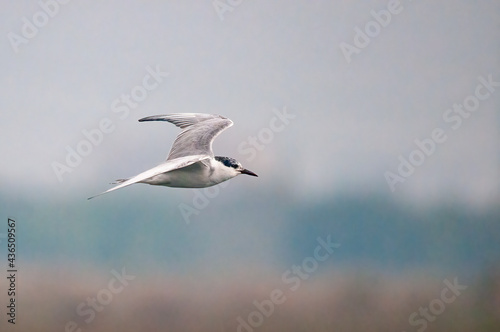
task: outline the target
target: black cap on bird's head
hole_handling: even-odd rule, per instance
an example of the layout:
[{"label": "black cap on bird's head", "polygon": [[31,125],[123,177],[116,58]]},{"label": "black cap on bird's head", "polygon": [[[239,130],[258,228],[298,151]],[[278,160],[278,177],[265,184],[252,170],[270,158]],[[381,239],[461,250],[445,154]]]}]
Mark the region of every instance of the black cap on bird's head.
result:
[{"label": "black cap on bird's head", "polygon": [[216,160],[220,162],[227,167],[234,168],[237,172],[238,170],[241,174],[245,174],[258,177],[258,175],[242,167],[242,166],[239,162],[232,158],[220,156],[215,156],[215,160]]}]

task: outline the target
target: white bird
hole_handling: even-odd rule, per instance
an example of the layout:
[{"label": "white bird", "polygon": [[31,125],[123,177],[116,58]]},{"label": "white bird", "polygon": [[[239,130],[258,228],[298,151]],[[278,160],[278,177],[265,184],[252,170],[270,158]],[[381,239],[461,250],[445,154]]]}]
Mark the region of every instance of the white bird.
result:
[{"label": "white bird", "polygon": [[151,116],[140,119],[139,122],[148,121],[167,121],[184,130],[176,137],[166,161],[155,167],[141,173],[129,179],[116,180],[118,185],[102,193],[88,198],[88,199],[137,183],[146,183],[152,185],[161,185],[170,187],[189,188],[200,188],[209,187],[230,179],[240,174],[245,174],[253,176],[258,175],[246,169],[236,160],[228,157],[214,156],[212,149],[212,144],[215,138],[223,131],[234,124],[231,120],[219,115],[192,113],[178,113],[172,114]]}]

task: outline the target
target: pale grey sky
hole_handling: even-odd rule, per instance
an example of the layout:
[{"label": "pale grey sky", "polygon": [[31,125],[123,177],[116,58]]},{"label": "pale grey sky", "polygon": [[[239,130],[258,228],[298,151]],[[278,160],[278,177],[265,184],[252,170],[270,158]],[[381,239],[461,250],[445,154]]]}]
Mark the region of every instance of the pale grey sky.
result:
[{"label": "pale grey sky", "polygon": [[[364,30],[367,23],[376,21],[371,11],[387,10],[388,1],[243,1],[229,11],[218,13],[211,1],[109,1],[103,2],[74,0],[55,8],[50,18],[36,1],[4,2],[1,17],[4,40],[0,45],[0,58],[4,68],[0,77],[2,114],[0,150],[5,161],[0,165],[6,190],[44,190],[87,195],[104,190],[112,179],[133,175],[154,165],[165,157],[179,129],[167,124],[138,123],[137,119],[150,115],[178,112],[198,112],[217,113],[231,118],[236,124],[215,141],[216,154],[233,156],[262,176],[270,184],[282,187],[299,199],[330,193],[375,190],[391,193],[383,172],[397,172],[399,155],[407,158],[416,148],[414,140],[428,138],[435,128],[442,128],[448,137],[404,183],[396,183],[394,196],[423,201],[456,197],[475,204],[498,200],[499,166],[498,134],[500,94],[498,86],[455,131],[443,118],[445,111],[474,93],[480,76],[499,82],[500,3],[493,1],[402,1],[390,20],[348,63],[340,47],[341,43],[355,44],[355,27]],[[74,149],[85,137],[81,131],[96,128],[104,117],[114,126],[71,173],[63,173],[61,183],[52,168],[53,161],[64,165],[68,146]],[[295,117],[251,160],[239,152],[238,145],[268,126],[274,115],[273,110],[286,108]],[[168,73],[128,114],[113,112],[113,102],[142,84],[148,67]],[[23,17],[33,24],[35,17],[41,28],[24,43],[12,42],[30,31]]]}]

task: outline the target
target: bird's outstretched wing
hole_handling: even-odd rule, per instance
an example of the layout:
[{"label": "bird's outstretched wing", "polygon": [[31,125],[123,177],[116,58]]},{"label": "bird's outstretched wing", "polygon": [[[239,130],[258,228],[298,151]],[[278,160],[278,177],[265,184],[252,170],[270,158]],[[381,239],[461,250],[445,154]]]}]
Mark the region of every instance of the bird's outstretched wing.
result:
[{"label": "bird's outstretched wing", "polygon": [[185,167],[200,161],[211,158],[209,155],[189,155],[191,156],[186,156],[167,161],[153,168],[143,172],[129,179],[122,182],[118,185],[106,191],[88,198],[90,199],[103,194],[125,187],[132,184],[137,183],[152,177],[159,174],[164,173]]},{"label": "bird's outstretched wing", "polygon": [[214,139],[225,129],[233,125],[231,120],[218,115],[195,113],[174,113],[176,114],[159,115],[146,117],[139,120],[140,122],[149,121],[166,121],[172,123],[183,130],[176,138],[172,146],[169,154],[166,160],[173,160],[177,158],[194,155],[208,155],[213,157],[212,144]]}]

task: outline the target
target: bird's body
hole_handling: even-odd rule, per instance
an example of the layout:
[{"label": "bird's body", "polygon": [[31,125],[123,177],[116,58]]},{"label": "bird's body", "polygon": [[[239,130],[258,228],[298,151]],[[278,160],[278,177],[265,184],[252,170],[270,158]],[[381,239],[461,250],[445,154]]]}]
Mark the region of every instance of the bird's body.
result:
[{"label": "bird's body", "polygon": [[205,159],[188,166],[159,174],[140,182],[155,185],[161,185],[170,187],[185,188],[202,188],[212,186],[236,176],[234,169],[230,169],[226,167],[222,168],[217,164],[221,163],[215,159]]},{"label": "bird's body", "polygon": [[200,161],[188,166],[168,172],[161,173],[145,180],[141,182],[153,185],[161,185],[170,187],[185,188],[202,188],[219,183],[209,178],[210,169],[203,164],[204,161]]},{"label": "bird's body", "polygon": [[256,174],[243,168],[240,163],[234,159],[227,157],[214,156],[212,149],[212,142],[221,132],[234,124],[231,120],[218,115],[194,113],[173,114],[153,116],[144,118],[138,121],[168,121],[183,129],[174,142],[168,157],[166,161],[155,167],[139,174],[129,179],[118,180],[118,185],[100,194],[90,197],[89,199],[114,190],[136,183],[142,183],[182,188],[202,188],[212,186],[242,174],[257,176]]}]

